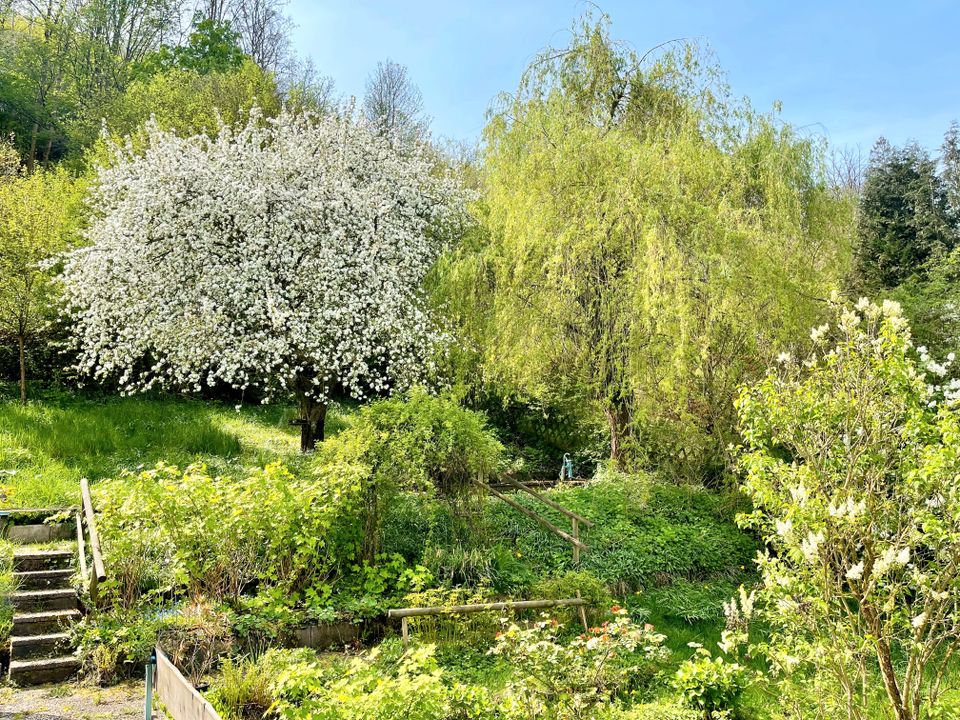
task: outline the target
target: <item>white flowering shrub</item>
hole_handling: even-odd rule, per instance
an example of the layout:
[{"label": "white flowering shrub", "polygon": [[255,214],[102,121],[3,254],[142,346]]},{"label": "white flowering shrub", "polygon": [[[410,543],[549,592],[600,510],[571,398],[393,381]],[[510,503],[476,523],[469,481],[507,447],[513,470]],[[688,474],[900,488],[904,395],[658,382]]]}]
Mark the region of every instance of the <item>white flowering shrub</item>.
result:
[{"label": "white flowering shrub", "polygon": [[320,426],[330,393],[339,390],[358,398],[391,391],[421,377],[438,336],[421,300],[421,282],[440,249],[440,239],[462,216],[464,199],[455,180],[435,167],[421,147],[381,137],[350,117],[318,117],[285,113],[271,120],[254,111],[242,127],[222,126],[216,137],[182,137],[149,124],[142,149],[129,142],[111,147],[111,161],[99,170],[91,200],[94,212],[87,234],[89,245],[68,257],[63,277],[80,355],[79,369],[97,378],[116,377],[128,392],[166,385],[196,389],[217,383],[260,390],[268,397],[290,395],[299,398],[303,419]]},{"label": "white flowering shrub", "polygon": [[[835,303],[837,323],[813,331],[814,353],[802,363],[786,356],[764,380],[742,390],[737,403],[744,444],[739,461],[756,511],[742,519],[762,535],[768,550],[758,559],[763,581],[745,606],[769,627],[769,636],[759,646],[783,681],[782,706],[789,712],[791,697],[806,694],[825,717],[872,718],[867,706],[879,704],[886,709],[882,716],[906,720],[940,716],[947,707],[960,705],[948,689],[949,663],[960,644],[960,409],[928,380],[921,354],[912,348],[909,329],[896,303],[872,304],[863,299],[854,308]],[[723,640],[737,643],[745,638],[741,630]]]}]

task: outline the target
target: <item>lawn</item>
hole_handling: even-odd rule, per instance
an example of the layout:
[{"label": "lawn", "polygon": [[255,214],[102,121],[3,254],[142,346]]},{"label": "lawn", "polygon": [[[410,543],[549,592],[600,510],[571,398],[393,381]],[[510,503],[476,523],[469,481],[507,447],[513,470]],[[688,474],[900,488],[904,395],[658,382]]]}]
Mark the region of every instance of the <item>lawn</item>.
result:
[{"label": "lawn", "polygon": [[[278,459],[295,466],[300,460],[298,428],[288,425],[294,410],[283,405],[231,405],[176,396],[130,397],[111,397],[48,393],[24,406],[15,401],[11,387],[0,390],[0,507],[53,507],[77,504],[80,478],[86,477],[92,482],[138,468],[151,467],[160,461],[178,465],[203,462],[212,474],[232,474],[259,467]],[[345,422],[343,416],[331,411],[327,427],[332,433]]]}]

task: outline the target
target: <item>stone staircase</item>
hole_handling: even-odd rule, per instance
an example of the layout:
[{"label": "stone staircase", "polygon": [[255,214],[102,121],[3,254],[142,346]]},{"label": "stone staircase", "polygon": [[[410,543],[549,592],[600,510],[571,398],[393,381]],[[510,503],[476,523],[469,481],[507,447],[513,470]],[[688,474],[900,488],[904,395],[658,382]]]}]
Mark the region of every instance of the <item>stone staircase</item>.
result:
[{"label": "stone staircase", "polygon": [[79,670],[79,661],[70,645],[69,626],[80,618],[78,597],[71,585],[76,548],[65,543],[53,549],[28,545],[16,546],[14,553],[14,577],[19,585],[10,598],[14,608],[13,627],[11,635],[9,677],[11,681],[21,686],[60,682],[73,677]]}]

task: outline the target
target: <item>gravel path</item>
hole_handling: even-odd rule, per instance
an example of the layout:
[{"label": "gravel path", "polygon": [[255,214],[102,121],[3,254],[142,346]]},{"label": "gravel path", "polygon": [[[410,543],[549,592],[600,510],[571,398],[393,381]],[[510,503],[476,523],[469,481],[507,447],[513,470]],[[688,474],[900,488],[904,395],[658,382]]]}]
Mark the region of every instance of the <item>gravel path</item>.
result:
[{"label": "gravel path", "polygon": [[144,717],[144,682],[132,681],[108,688],[70,684],[23,689],[0,687],[0,720],[138,720]]}]

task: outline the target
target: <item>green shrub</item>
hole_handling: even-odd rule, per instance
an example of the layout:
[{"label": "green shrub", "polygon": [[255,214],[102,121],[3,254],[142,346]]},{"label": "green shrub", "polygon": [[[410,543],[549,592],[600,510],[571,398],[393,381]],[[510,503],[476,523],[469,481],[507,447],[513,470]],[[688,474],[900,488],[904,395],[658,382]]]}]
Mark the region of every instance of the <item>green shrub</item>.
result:
[{"label": "green shrub", "polygon": [[318,447],[316,462],[317,471],[329,477],[331,468],[345,463],[358,469],[364,489],[365,506],[364,539],[364,556],[369,562],[382,548],[382,529],[388,508],[401,490],[414,490],[442,496],[455,507],[451,515],[454,534],[462,537],[472,530],[469,520],[476,497],[475,481],[484,481],[495,475],[505,464],[504,448],[487,426],[485,417],[480,413],[463,408],[451,398],[432,396],[422,390],[414,390],[402,396],[371,403],[360,409],[351,427]]},{"label": "green shrub", "polygon": [[726,661],[722,656],[713,657],[705,648],[697,648],[696,653],[679,667],[673,681],[673,685],[688,706],[701,712],[704,720],[711,720],[722,717],[728,717],[728,713],[735,710],[739,699],[749,683],[749,675],[746,669],[739,664]]},{"label": "green shrub", "polygon": [[[590,625],[597,625],[602,617],[607,617],[614,601],[605,583],[588,571],[569,571],[557,577],[540,579],[531,589],[531,597],[535,599],[549,599],[553,600],[580,597],[586,601],[585,614]],[[578,608],[563,609],[557,608],[553,614],[558,616],[570,627],[574,627],[581,622]]]},{"label": "green shrub", "polygon": [[274,701],[272,688],[279,677],[289,666],[308,663],[317,660],[316,652],[308,649],[271,649],[256,658],[227,658],[221,666],[219,676],[214,686],[207,694],[207,698],[224,720],[259,720],[266,716]]},{"label": "green shrub", "polygon": [[513,695],[522,698],[534,717],[546,714],[555,703],[560,716],[580,717],[590,707],[621,699],[631,690],[653,677],[668,653],[661,646],[665,638],[650,626],[633,623],[626,610],[615,606],[610,620],[566,642],[561,640],[562,626],[555,620],[548,617],[522,628],[513,622],[497,635],[497,641],[491,652],[509,660],[516,669],[516,679],[508,686]]},{"label": "green shrub", "polygon": [[71,629],[73,643],[77,650],[85,674],[99,684],[109,684],[121,679],[141,674],[144,666],[149,660],[157,641],[158,633],[166,621],[160,614],[152,610],[141,611],[125,608],[116,608],[111,610],[93,613],[85,617]]},{"label": "green shrub", "polygon": [[606,713],[599,714],[596,720],[702,720],[703,716],[690,709],[670,703],[655,702],[654,703],[635,705],[626,710],[620,709],[612,709]]},{"label": "green shrub", "polygon": [[112,578],[104,587],[104,592],[125,607],[131,607],[141,596],[153,593],[185,592],[193,597],[235,598],[252,585],[279,585],[291,592],[308,587],[318,579],[324,579],[355,557],[359,540],[359,472],[347,462],[330,463],[320,476],[297,477],[278,463],[238,480],[208,475],[202,465],[180,469],[161,464],[157,468],[100,483],[95,489],[101,537]]},{"label": "green shrub", "polygon": [[274,686],[275,709],[280,720],[305,720],[319,718],[336,718],[340,720],[393,720],[398,717],[407,720],[486,720],[495,717],[488,693],[482,689],[449,684],[434,657],[432,645],[415,647],[408,652],[400,653],[396,645],[385,643],[363,656],[347,662],[325,667],[317,663],[295,663],[282,672]]},{"label": "green shrub", "polygon": [[429,395],[425,390],[415,390],[405,395],[375,402],[361,408],[351,427],[319,448],[318,457],[321,465],[342,455],[342,446],[362,438],[363,444],[362,461],[369,467],[372,482],[381,487],[394,486],[419,490],[435,490],[446,495],[456,495],[469,488],[474,480],[486,480],[495,475],[505,464],[504,448],[487,425],[485,416],[478,412],[466,409],[449,397]]}]

